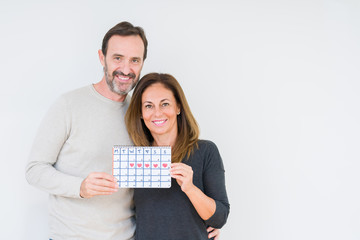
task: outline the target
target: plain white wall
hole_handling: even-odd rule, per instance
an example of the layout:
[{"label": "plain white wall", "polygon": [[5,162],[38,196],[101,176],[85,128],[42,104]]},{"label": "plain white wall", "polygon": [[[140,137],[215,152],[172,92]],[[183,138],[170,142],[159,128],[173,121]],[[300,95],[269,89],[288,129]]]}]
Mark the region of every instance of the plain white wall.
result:
[{"label": "plain white wall", "polygon": [[0,0],[1,87],[0,92],[1,168],[1,239],[47,239],[47,194],[27,184],[24,175],[24,167],[39,123],[50,105],[60,94],[85,85],[98,82],[102,76],[102,68],[98,60],[97,52],[106,31],[120,21],[126,20],[145,29],[149,42],[148,58],[145,63],[143,74],[154,71],[171,73],[179,80],[183,87],[193,112],[201,126],[201,137],[212,140],[218,145],[225,164],[227,187],[231,210],[227,225],[222,230],[222,239],[270,240],[309,239],[360,239],[360,153],[360,110],[360,3],[356,0],[297,0],[186,1],[72,1]]}]

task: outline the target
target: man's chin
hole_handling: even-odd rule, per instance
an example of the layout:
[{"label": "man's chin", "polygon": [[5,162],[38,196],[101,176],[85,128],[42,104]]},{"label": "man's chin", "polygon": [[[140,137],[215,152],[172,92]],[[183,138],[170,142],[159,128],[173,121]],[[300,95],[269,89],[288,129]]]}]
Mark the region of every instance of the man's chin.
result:
[{"label": "man's chin", "polygon": [[131,84],[124,86],[123,86],[120,88],[118,88],[119,92],[123,92],[123,93],[127,94],[132,90],[133,90],[135,86],[134,82],[131,82]]},{"label": "man's chin", "polygon": [[123,90],[116,88],[112,90],[114,91],[113,92],[119,95],[124,96],[122,95],[126,95],[133,89],[131,88],[123,89]]}]

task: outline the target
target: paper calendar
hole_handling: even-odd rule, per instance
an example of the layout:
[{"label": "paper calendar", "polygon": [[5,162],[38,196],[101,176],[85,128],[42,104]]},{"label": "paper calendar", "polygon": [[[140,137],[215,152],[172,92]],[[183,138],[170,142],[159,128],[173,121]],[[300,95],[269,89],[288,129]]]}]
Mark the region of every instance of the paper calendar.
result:
[{"label": "paper calendar", "polygon": [[145,147],[125,146],[115,145],[113,148],[113,175],[118,179],[119,187],[122,188],[170,188],[171,186],[170,168],[171,162],[171,147]]}]

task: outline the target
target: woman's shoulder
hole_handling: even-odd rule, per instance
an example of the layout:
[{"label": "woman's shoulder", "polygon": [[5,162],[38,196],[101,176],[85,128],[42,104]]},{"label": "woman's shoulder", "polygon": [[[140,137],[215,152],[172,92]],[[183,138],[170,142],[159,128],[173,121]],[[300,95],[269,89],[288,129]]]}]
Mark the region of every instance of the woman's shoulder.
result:
[{"label": "woman's shoulder", "polygon": [[212,167],[212,166],[216,165],[219,169],[223,169],[222,161],[220,153],[215,143],[209,140],[208,140],[200,139],[202,140],[198,140],[198,147],[196,155],[199,157],[196,159],[201,159],[203,160],[204,168]]},{"label": "woman's shoulder", "polygon": [[203,151],[218,151],[218,149],[215,143],[212,141],[211,140],[199,139],[197,143],[198,143],[198,148]]}]

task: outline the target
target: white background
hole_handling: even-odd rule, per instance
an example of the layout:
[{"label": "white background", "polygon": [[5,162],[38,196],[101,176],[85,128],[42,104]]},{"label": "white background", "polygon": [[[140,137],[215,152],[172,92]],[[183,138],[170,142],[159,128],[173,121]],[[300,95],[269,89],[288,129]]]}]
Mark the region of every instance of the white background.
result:
[{"label": "white background", "polygon": [[215,142],[219,147],[226,169],[226,180],[231,209],[228,222],[222,230],[222,239],[269,240],[360,239],[360,111],[360,2],[356,0],[293,0],[183,1],[76,1],[72,0],[52,1],[0,0],[0,70],[1,196],[0,214],[1,224],[0,239],[47,239],[47,194],[27,184],[24,175],[24,169],[33,139],[42,118],[49,107],[60,94],[99,81],[103,73],[97,54],[106,31],[120,21],[126,20],[145,29],[149,42],[148,58],[145,63],[143,74],[154,71],[173,74],[183,87],[193,112],[201,127],[201,137]]}]

